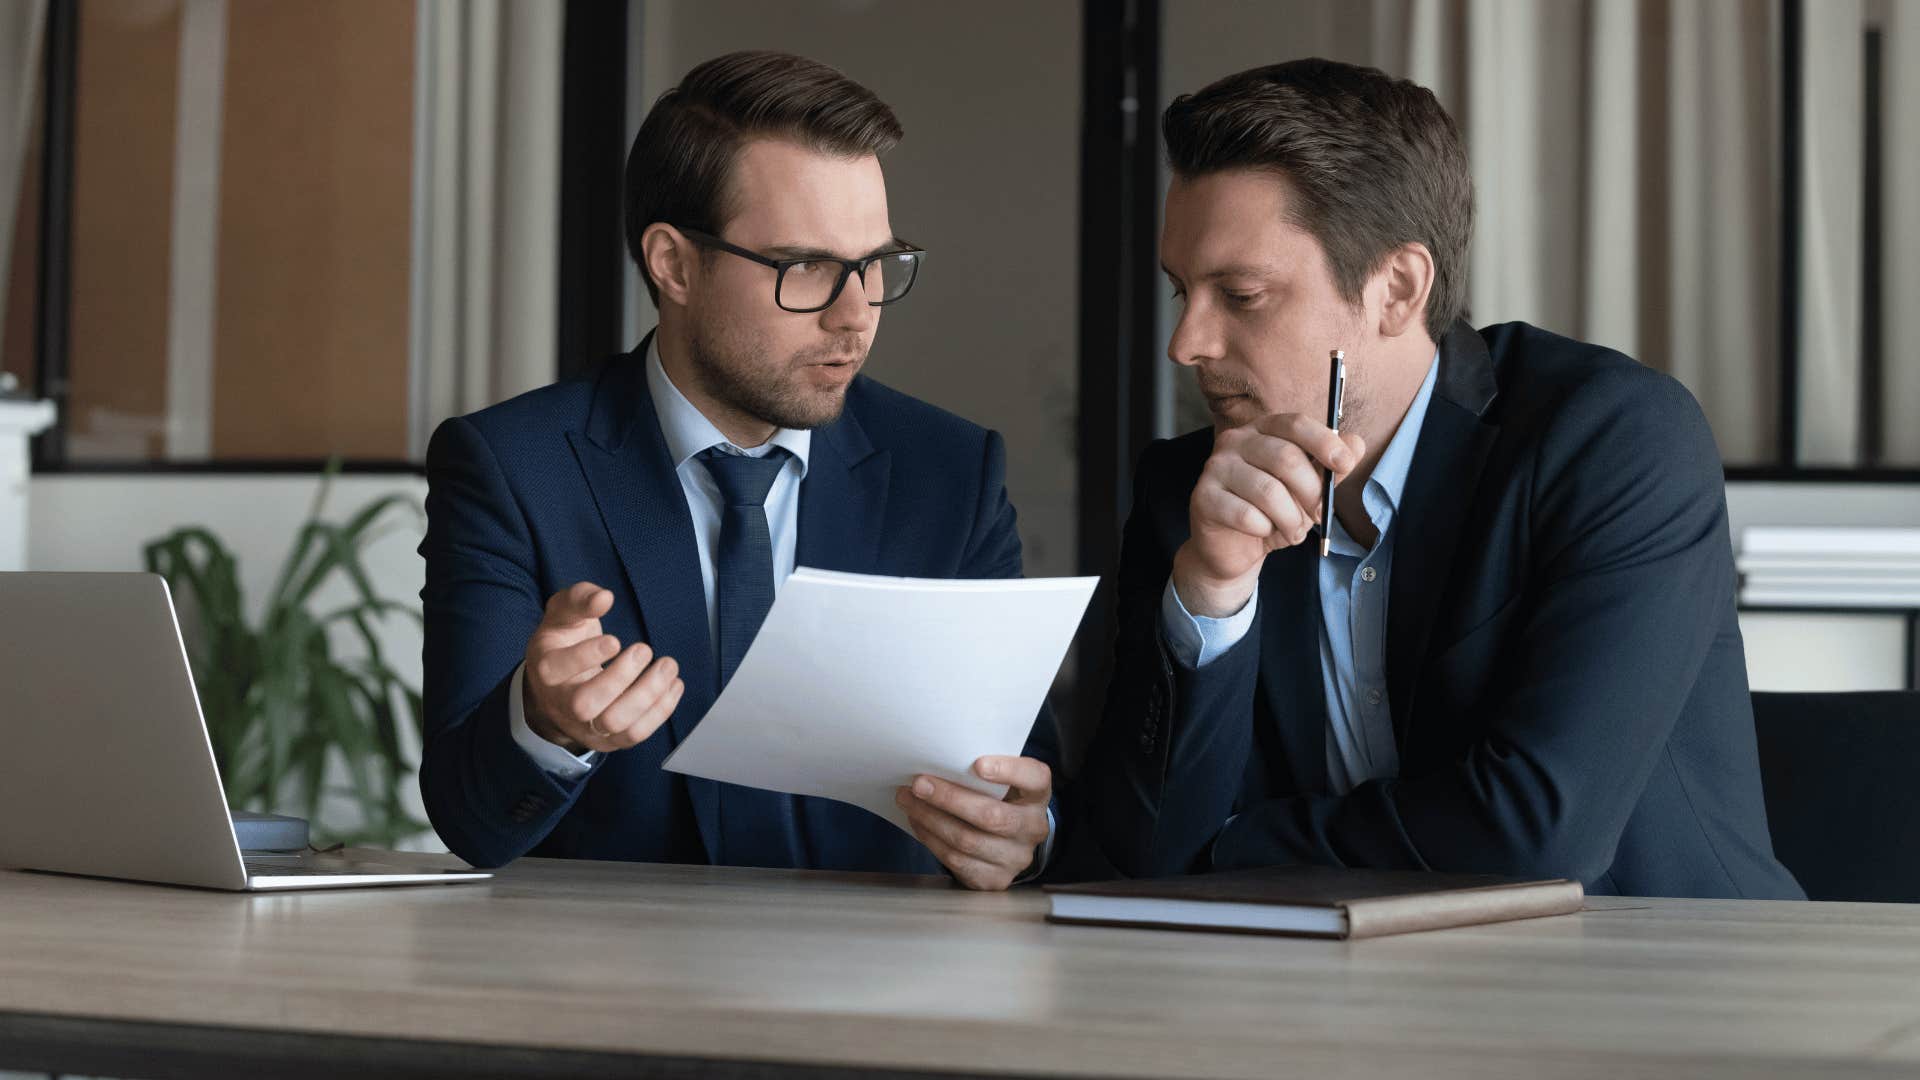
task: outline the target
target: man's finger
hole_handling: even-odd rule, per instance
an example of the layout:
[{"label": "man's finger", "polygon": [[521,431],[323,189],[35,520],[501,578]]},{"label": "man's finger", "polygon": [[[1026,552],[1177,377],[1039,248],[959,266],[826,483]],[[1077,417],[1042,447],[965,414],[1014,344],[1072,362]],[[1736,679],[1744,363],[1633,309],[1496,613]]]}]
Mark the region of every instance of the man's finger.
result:
[{"label": "man's finger", "polygon": [[1222,472],[1228,490],[1253,505],[1266,515],[1277,531],[1289,535],[1312,524],[1322,484],[1309,460],[1297,447],[1274,456],[1272,468],[1265,468],[1240,458]]},{"label": "man's finger", "polygon": [[542,621],[529,638],[528,657],[535,657],[551,650],[568,647],[599,636],[603,633],[603,628],[598,618],[559,624],[549,621]]},{"label": "man's finger", "polygon": [[620,651],[618,640],[612,636],[602,634],[562,647],[552,649],[544,653],[532,666],[533,674],[542,686],[560,686],[575,681],[578,677],[597,672]]},{"label": "man's finger", "polygon": [[683,680],[675,678],[669,687],[641,717],[623,733],[623,738],[630,745],[636,745],[649,737],[671,718],[684,695],[685,685]]},{"label": "man's finger", "polygon": [[576,623],[597,619],[611,610],[613,598],[611,591],[584,580],[552,595],[546,607],[545,621],[550,628],[558,629]]},{"label": "man's finger", "polygon": [[1269,522],[1268,541],[1279,540],[1284,547],[1296,543],[1312,527],[1313,519],[1294,492],[1278,479],[1239,458],[1222,472],[1227,480],[1227,491],[1255,508]]},{"label": "man's finger", "polygon": [[928,804],[909,789],[897,797],[913,825],[921,832],[938,839],[948,850],[973,860],[1014,872],[1030,864],[1032,855],[1031,847],[1018,841],[982,830],[934,805]]},{"label": "man's finger", "polygon": [[954,876],[959,883],[970,889],[989,891],[1005,888],[1013,876],[1004,869],[956,851],[937,836],[910,819],[909,823],[914,835]]},{"label": "man's finger", "polygon": [[[607,749],[615,751],[636,746],[650,738],[671,716],[681,700],[684,692],[684,682],[676,677],[653,702],[637,714],[627,726],[607,739]],[[604,715],[595,720],[595,725],[603,728],[608,721]]]},{"label": "man's finger", "polygon": [[1256,429],[1265,434],[1280,437],[1298,446],[1312,457],[1319,465],[1333,469],[1342,475],[1358,463],[1359,456],[1351,446],[1321,421],[1295,413],[1286,413],[1264,417],[1255,422]]},{"label": "man's finger", "polygon": [[1019,805],[1032,805],[1045,806],[1050,801],[1052,783],[1051,768],[1045,763],[1029,756],[982,756],[974,763],[973,771],[984,780],[1008,785],[1010,789],[1006,801]]},{"label": "man's finger", "polygon": [[1027,814],[1018,806],[937,777],[923,775],[915,778],[909,788],[916,798],[963,822],[970,827],[991,835],[1017,839],[1027,823]]},{"label": "man's finger", "polygon": [[1193,510],[1199,520],[1251,536],[1258,539],[1266,539],[1277,530],[1270,517],[1258,507],[1221,485],[1213,484],[1196,488],[1193,498]]},{"label": "man's finger", "polygon": [[657,657],[630,685],[626,687],[596,716],[595,727],[610,735],[618,735],[633,727],[670,689],[678,680],[679,668],[676,660],[671,657]]},{"label": "man's finger", "polygon": [[1262,437],[1247,443],[1242,456],[1247,465],[1274,478],[1283,486],[1294,503],[1303,510],[1308,518],[1317,521],[1323,481],[1322,466],[1297,445],[1277,437]]},{"label": "man's finger", "polygon": [[583,725],[600,716],[609,705],[637,679],[652,658],[652,650],[644,643],[638,643],[624,650],[598,674],[571,689],[567,697],[568,711],[576,723]]}]

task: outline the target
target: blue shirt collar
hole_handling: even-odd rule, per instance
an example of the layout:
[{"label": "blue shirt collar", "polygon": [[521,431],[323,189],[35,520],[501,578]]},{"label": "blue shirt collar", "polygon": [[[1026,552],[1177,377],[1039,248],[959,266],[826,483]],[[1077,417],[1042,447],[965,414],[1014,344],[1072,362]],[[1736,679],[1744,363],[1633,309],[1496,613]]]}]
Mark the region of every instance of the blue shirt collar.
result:
[{"label": "blue shirt collar", "polygon": [[[1399,505],[1410,470],[1415,450],[1436,383],[1439,356],[1437,349],[1422,385],[1395,433],[1370,474],[1367,486],[1370,492],[1377,491],[1386,501],[1385,508],[1390,518]],[[1379,516],[1370,506],[1370,515],[1377,520]]]},{"label": "blue shirt collar", "polygon": [[658,332],[649,341],[645,363],[647,381],[657,416],[676,471],[697,454],[717,445],[751,456],[761,456],[774,446],[785,448],[799,461],[801,478],[807,473],[812,431],[780,428],[763,446],[749,450],[735,446],[673,383],[664,370],[658,350]]},{"label": "blue shirt collar", "polygon": [[[1377,531],[1383,536],[1391,524],[1403,494],[1416,447],[1437,379],[1439,353],[1437,348],[1424,381],[1389,443],[1376,463],[1363,491],[1363,502]],[[1365,554],[1336,518],[1331,535],[1335,547],[1344,549],[1346,554]]]}]

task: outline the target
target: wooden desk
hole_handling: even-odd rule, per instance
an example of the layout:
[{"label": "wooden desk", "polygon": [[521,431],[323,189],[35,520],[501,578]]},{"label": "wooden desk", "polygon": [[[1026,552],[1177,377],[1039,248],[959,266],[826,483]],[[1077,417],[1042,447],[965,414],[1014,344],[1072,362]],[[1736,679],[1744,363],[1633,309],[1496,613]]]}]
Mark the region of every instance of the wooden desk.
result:
[{"label": "wooden desk", "polygon": [[1046,925],[1040,893],[972,894],[929,879],[523,860],[486,885],[262,895],[238,895],[0,871],[0,1066],[154,1077],[215,1073],[257,1075],[839,1075],[866,1070],[1103,1075],[1423,1077],[1863,1075],[1920,1071],[1920,906],[1598,899],[1581,915],[1354,943]]}]

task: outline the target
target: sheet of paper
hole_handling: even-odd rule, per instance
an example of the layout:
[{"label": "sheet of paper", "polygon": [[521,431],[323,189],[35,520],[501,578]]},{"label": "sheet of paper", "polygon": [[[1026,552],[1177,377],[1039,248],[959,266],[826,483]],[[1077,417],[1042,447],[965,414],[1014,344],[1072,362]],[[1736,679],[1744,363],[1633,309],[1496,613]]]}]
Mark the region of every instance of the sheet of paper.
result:
[{"label": "sheet of paper", "polygon": [[1019,755],[1099,579],[1093,578],[949,580],[879,577],[800,568],[785,582],[741,665],[708,713],[662,765],[685,774],[782,792],[827,797],[861,806],[910,832],[893,792],[919,774],[937,775],[998,798],[1007,790],[971,774],[972,762],[984,755]]}]

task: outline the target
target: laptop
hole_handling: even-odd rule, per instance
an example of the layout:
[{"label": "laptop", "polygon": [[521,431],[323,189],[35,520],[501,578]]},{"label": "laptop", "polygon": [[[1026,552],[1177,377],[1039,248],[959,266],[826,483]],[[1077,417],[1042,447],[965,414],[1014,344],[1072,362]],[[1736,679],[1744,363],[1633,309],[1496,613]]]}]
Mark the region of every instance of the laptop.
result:
[{"label": "laptop", "polygon": [[243,853],[238,844],[167,584],[156,574],[0,572],[0,866],[236,891],[437,884],[486,880],[491,874],[469,870],[422,870],[345,855]]}]

